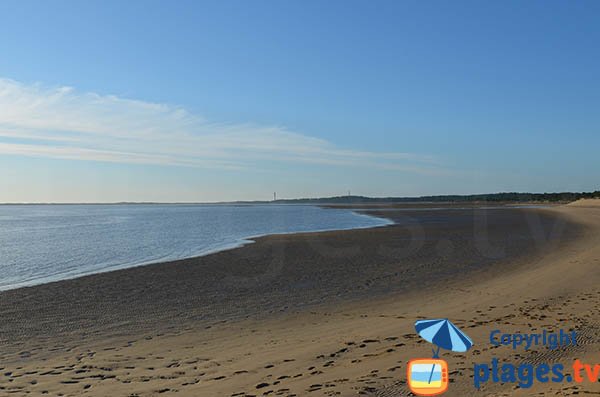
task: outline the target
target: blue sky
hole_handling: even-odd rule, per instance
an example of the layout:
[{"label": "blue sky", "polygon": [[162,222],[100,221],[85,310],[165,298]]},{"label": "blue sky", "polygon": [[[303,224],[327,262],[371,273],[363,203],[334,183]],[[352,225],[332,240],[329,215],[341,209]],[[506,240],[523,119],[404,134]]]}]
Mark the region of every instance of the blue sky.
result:
[{"label": "blue sky", "polygon": [[0,202],[95,201],[206,201],[271,198],[273,190],[281,197],[341,195],[347,192],[374,196],[478,193],[504,191],[599,190],[600,149],[600,26],[597,22],[600,3],[591,1],[559,2],[275,1],[84,1],[2,1],[0,13]]}]

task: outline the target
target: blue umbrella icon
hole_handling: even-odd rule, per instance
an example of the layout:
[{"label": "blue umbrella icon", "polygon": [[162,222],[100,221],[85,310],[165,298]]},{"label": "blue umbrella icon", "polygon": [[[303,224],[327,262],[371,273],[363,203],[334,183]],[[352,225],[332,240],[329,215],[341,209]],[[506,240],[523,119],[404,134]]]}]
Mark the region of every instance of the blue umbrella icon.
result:
[{"label": "blue umbrella icon", "polygon": [[[427,341],[437,346],[437,351],[433,349],[434,358],[438,358],[440,348],[457,352],[465,352],[472,347],[473,341],[464,333],[457,328],[452,322],[447,319],[434,319],[430,320],[420,320],[415,323],[415,329],[420,336]],[[435,366],[434,364],[429,379],[430,384]]]}]

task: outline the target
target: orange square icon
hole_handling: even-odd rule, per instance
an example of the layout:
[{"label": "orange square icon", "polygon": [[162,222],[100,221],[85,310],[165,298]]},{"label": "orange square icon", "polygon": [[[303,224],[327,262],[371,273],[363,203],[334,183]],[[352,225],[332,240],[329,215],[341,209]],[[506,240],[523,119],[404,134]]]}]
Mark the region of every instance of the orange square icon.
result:
[{"label": "orange square icon", "polygon": [[407,369],[407,382],[410,389],[415,395],[424,396],[431,396],[441,394],[447,391],[449,382],[448,375],[448,366],[446,361],[439,359],[432,359],[414,359],[409,362]]}]

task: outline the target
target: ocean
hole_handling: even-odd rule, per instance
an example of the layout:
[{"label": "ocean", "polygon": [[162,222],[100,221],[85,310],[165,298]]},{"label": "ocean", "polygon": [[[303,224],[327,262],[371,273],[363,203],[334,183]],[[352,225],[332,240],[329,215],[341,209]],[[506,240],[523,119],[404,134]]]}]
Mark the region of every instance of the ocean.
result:
[{"label": "ocean", "polygon": [[95,273],[203,255],[249,243],[249,238],[271,234],[364,228],[390,224],[389,220],[355,213],[346,209],[327,209],[306,205],[201,205],[167,204],[115,204],[111,205],[0,205],[0,291],[72,278]]}]

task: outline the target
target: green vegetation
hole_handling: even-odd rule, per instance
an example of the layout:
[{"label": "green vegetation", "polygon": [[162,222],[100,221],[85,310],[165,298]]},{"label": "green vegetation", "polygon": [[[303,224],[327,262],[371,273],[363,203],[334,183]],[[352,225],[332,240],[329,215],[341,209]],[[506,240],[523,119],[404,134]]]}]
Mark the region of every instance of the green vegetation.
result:
[{"label": "green vegetation", "polygon": [[274,201],[278,203],[317,204],[322,204],[326,203],[333,204],[374,203],[443,202],[479,202],[483,201],[494,202],[569,202],[585,198],[600,198],[600,191],[592,192],[571,192],[549,193],[522,193],[514,192],[468,195],[447,195],[431,196],[409,197],[393,197],[377,198],[361,196],[343,196],[323,198],[283,199]]}]

